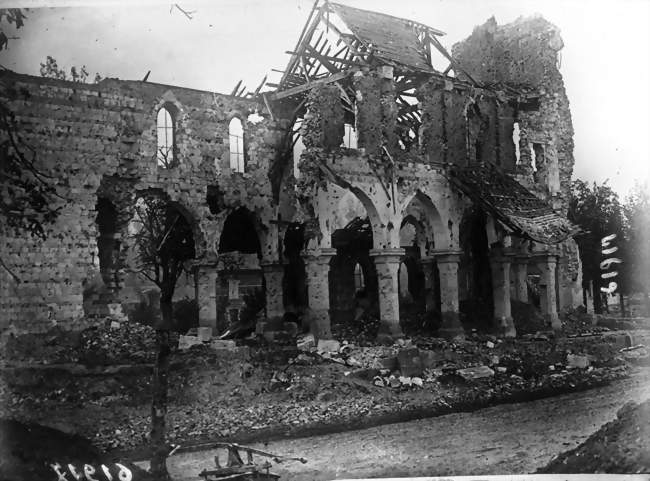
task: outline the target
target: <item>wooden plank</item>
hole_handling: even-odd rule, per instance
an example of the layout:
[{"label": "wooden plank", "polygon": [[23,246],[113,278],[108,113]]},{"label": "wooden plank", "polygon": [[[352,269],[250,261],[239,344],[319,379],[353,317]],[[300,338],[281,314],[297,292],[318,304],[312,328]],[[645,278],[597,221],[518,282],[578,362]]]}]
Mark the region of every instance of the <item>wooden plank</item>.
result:
[{"label": "wooden plank", "polygon": [[[318,13],[311,25],[309,24],[317,9],[317,6],[320,0],[315,0],[298,40],[294,49],[296,51],[300,51],[306,35],[310,39],[315,29],[319,22],[319,18],[322,12],[319,8]],[[285,73],[281,79],[279,84],[283,85],[288,74],[293,72],[296,64],[297,58],[293,55],[290,60]]]},{"label": "wooden plank", "polygon": [[238,91],[241,84],[242,84],[243,80],[239,80],[235,87],[232,91],[230,95],[233,96],[235,96],[236,92]]},{"label": "wooden plank", "polygon": [[263,99],[268,112],[270,116],[272,121],[275,121],[275,118],[269,102],[267,98],[267,97],[266,93],[263,93],[262,96]]},{"label": "wooden plank", "polygon": [[317,86],[324,85],[344,79],[356,70],[352,69],[344,72],[338,72],[322,79],[313,81],[305,84],[276,93],[271,96],[271,100],[278,100],[292,96],[309,90]]},{"label": "wooden plank", "polygon": [[255,90],[253,94],[254,95],[258,95],[258,94],[265,84],[268,76],[265,76],[259,85]]},{"label": "wooden plank", "polygon": [[466,75],[475,86],[481,87],[481,84],[474,79],[468,72],[464,70],[446,50],[438,40],[436,37],[430,37],[433,44],[450,62],[453,66],[455,71],[459,71]]}]

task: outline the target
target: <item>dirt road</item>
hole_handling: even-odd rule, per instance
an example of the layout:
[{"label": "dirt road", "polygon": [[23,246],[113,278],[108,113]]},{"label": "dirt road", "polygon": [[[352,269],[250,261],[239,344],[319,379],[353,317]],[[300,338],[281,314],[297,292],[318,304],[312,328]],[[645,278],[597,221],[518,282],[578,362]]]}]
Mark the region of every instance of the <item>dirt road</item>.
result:
[{"label": "dirt road", "polygon": [[[307,465],[296,462],[279,465],[272,471],[282,476],[280,480],[330,480],[338,478],[465,475],[519,473],[528,473],[544,465],[556,454],[571,448],[583,441],[603,424],[615,418],[616,412],[628,400],[639,401],[650,398],[650,370],[645,371],[606,387],[525,403],[495,406],[470,413],[461,413],[337,434],[259,444],[252,447],[288,456],[305,457],[308,461]],[[176,455],[167,461],[174,480],[196,480],[201,469],[213,467],[214,450]]]}]

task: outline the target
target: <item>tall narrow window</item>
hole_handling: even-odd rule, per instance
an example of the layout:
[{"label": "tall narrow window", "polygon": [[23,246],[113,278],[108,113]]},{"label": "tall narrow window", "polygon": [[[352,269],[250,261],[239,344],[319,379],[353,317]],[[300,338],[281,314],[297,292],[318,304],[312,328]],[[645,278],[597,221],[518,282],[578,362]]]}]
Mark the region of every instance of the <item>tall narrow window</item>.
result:
[{"label": "tall narrow window", "polygon": [[344,136],[342,146],[347,148],[354,149],[358,149],[358,141],[357,132],[351,124],[346,123],[344,126]]},{"label": "tall narrow window", "polygon": [[365,282],[363,274],[363,271],[360,264],[358,262],[355,266],[354,271],[354,275],[355,291],[359,291],[365,289]]},{"label": "tall narrow window", "polygon": [[230,157],[230,168],[235,171],[243,173],[245,170],[244,147],[244,135],[242,121],[238,118],[234,116],[229,125],[229,135]]},{"label": "tall narrow window", "polygon": [[159,167],[169,168],[174,165],[174,125],[172,116],[170,112],[167,108],[163,107],[158,111],[157,120],[157,159]]},{"label": "tall narrow window", "polygon": [[512,137],[513,143],[515,147],[515,152],[516,160],[514,164],[519,165],[521,161],[520,156],[520,142],[521,136],[520,127],[518,122],[514,122],[513,127]]}]

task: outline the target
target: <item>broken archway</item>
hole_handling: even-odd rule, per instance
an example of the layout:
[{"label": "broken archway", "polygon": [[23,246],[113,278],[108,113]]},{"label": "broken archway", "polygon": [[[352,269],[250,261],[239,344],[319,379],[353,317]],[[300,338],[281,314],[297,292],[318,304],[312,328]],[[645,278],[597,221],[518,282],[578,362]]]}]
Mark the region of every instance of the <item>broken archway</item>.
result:
[{"label": "broken archway", "polygon": [[229,214],[224,223],[220,238],[218,249],[217,278],[217,331],[222,332],[228,329],[243,329],[250,330],[254,329],[257,315],[264,309],[265,301],[263,275],[260,262],[262,257],[261,245],[254,214],[245,207],[240,207]]}]

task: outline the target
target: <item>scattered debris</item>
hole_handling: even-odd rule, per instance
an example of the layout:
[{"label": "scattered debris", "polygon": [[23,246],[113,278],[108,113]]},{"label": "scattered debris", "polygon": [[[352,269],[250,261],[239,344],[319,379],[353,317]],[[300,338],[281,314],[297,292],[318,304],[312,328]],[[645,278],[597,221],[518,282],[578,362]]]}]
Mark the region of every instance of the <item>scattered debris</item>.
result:
[{"label": "scattered debris", "polygon": [[493,377],[495,373],[492,369],[486,366],[476,366],[478,367],[473,367],[462,369],[456,371],[459,376],[466,380],[472,380]]}]

